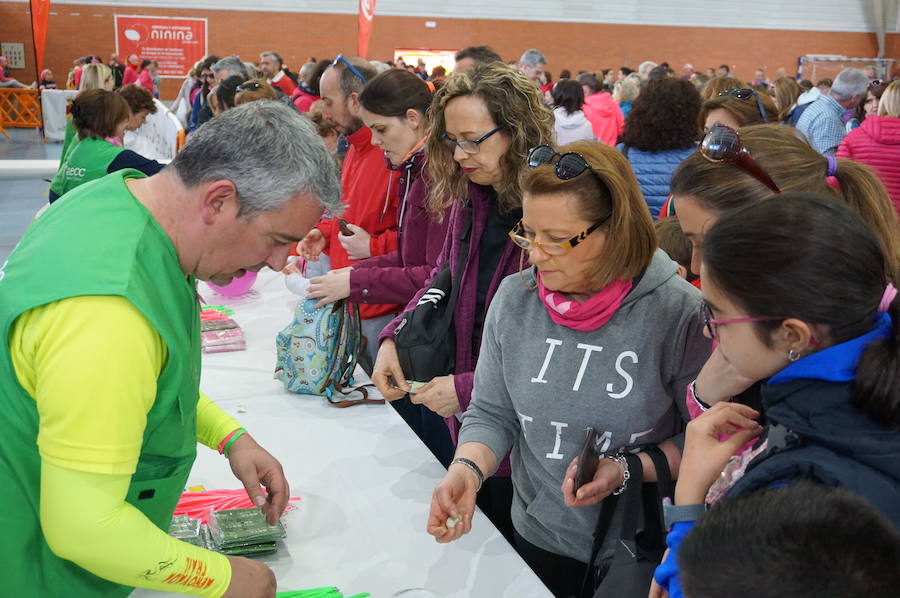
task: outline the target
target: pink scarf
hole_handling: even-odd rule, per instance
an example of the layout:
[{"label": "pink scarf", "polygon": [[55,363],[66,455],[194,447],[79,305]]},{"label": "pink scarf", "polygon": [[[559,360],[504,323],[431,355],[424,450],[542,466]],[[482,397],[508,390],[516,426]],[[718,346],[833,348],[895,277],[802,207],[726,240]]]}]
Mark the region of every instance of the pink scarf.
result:
[{"label": "pink scarf", "polygon": [[571,329],[582,331],[595,331],[608,322],[613,316],[632,287],[632,281],[614,280],[582,304],[567,297],[561,292],[547,290],[542,284],[539,272],[537,278],[539,295],[551,318],[555,323]]}]

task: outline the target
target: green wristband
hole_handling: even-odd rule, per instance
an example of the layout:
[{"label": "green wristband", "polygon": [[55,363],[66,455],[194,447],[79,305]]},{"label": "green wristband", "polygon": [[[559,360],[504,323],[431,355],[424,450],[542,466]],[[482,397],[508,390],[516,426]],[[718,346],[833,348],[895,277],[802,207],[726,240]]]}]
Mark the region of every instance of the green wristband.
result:
[{"label": "green wristband", "polygon": [[234,434],[231,438],[226,444],[223,449],[223,453],[228,459],[228,454],[231,447],[237,439],[247,432],[245,429],[241,428],[236,432]]}]

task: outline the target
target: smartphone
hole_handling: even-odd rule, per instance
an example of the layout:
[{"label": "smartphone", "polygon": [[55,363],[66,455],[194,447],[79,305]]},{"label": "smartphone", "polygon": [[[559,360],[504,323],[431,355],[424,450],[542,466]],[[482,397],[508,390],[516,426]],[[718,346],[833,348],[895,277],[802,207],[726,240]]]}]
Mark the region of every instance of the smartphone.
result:
[{"label": "smartphone", "polygon": [[347,222],[343,219],[339,218],[338,222],[341,233],[346,236],[353,236],[354,232],[350,229]]},{"label": "smartphone", "polygon": [[586,435],[578,460],[574,481],[574,487],[573,492],[577,492],[580,487],[592,481],[599,464],[599,457],[597,451],[597,443],[598,433],[592,426],[585,429]]}]

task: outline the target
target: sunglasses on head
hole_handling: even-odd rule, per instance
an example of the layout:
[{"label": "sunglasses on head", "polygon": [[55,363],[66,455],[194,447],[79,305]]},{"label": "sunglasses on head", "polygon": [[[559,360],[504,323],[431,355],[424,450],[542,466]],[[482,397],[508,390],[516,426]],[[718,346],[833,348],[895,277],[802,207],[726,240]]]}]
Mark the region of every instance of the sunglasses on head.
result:
[{"label": "sunglasses on head", "polygon": [[873,80],[869,82],[868,87],[877,87],[882,85],[883,81],[880,79],[873,79]]},{"label": "sunglasses on head", "polygon": [[263,86],[259,82],[251,81],[252,82],[247,82],[237,86],[236,90],[237,92],[248,91],[254,91],[259,89]]},{"label": "sunglasses on head", "polygon": [[756,90],[749,88],[731,88],[719,92],[717,96],[730,96],[742,100],[746,100],[752,97],[755,99],[759,112],[763,122],[767,124],[768,120],[764,107]]},{"label": "sunglasses on head", "polygon": [[724,125],[714,125],[705,136],[701,143],[699,150],[702,156],[713,163],[725,163],[736,167],[752,176],[765,185],[775,193],[781,193],[780,189],[766,172],[753,158],[742,142],[737,132],[733,129]]},{"label": "sunglasses on head", "polygon": [[562,180],[570,180],[580,175],[587,170],[593,170],[584,157],[577,153],[573,152],[568,152],[561,154],[557,153],[550,145],[543,144],[530,149],[528,156],[527,163],[530,168],[534,168],[546,164],[551,164],[555,161],[555,173],[558,178]]},{"label": "sunglasses on head", "polygon": [[346,66],[354,75],[361,79],[364,84],[367,84],[368,82],[367,78],[345,58],[342,53],[336,57],[332,63],[332,66],[337,66],[338,64],[342,64]]}]

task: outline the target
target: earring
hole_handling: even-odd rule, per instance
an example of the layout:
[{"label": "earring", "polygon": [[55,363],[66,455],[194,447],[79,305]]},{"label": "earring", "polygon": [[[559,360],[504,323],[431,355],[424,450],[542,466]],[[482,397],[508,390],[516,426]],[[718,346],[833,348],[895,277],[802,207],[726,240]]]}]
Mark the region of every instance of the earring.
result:
[{"label": "earring", "polygon": [[788,358],[790,362],[796,362],[800,357],[800,356],[799,352],[793,349],[790,349],[788,353]]},{"label": "earring", "polygon": [[527,280],[525,276],[525,251],[523,248],[520,255],[519,272],[520,279],[523,285],[527,290],[531,291],[537,289],[538,286],[536,282],[534,285],[530,285]]}]

